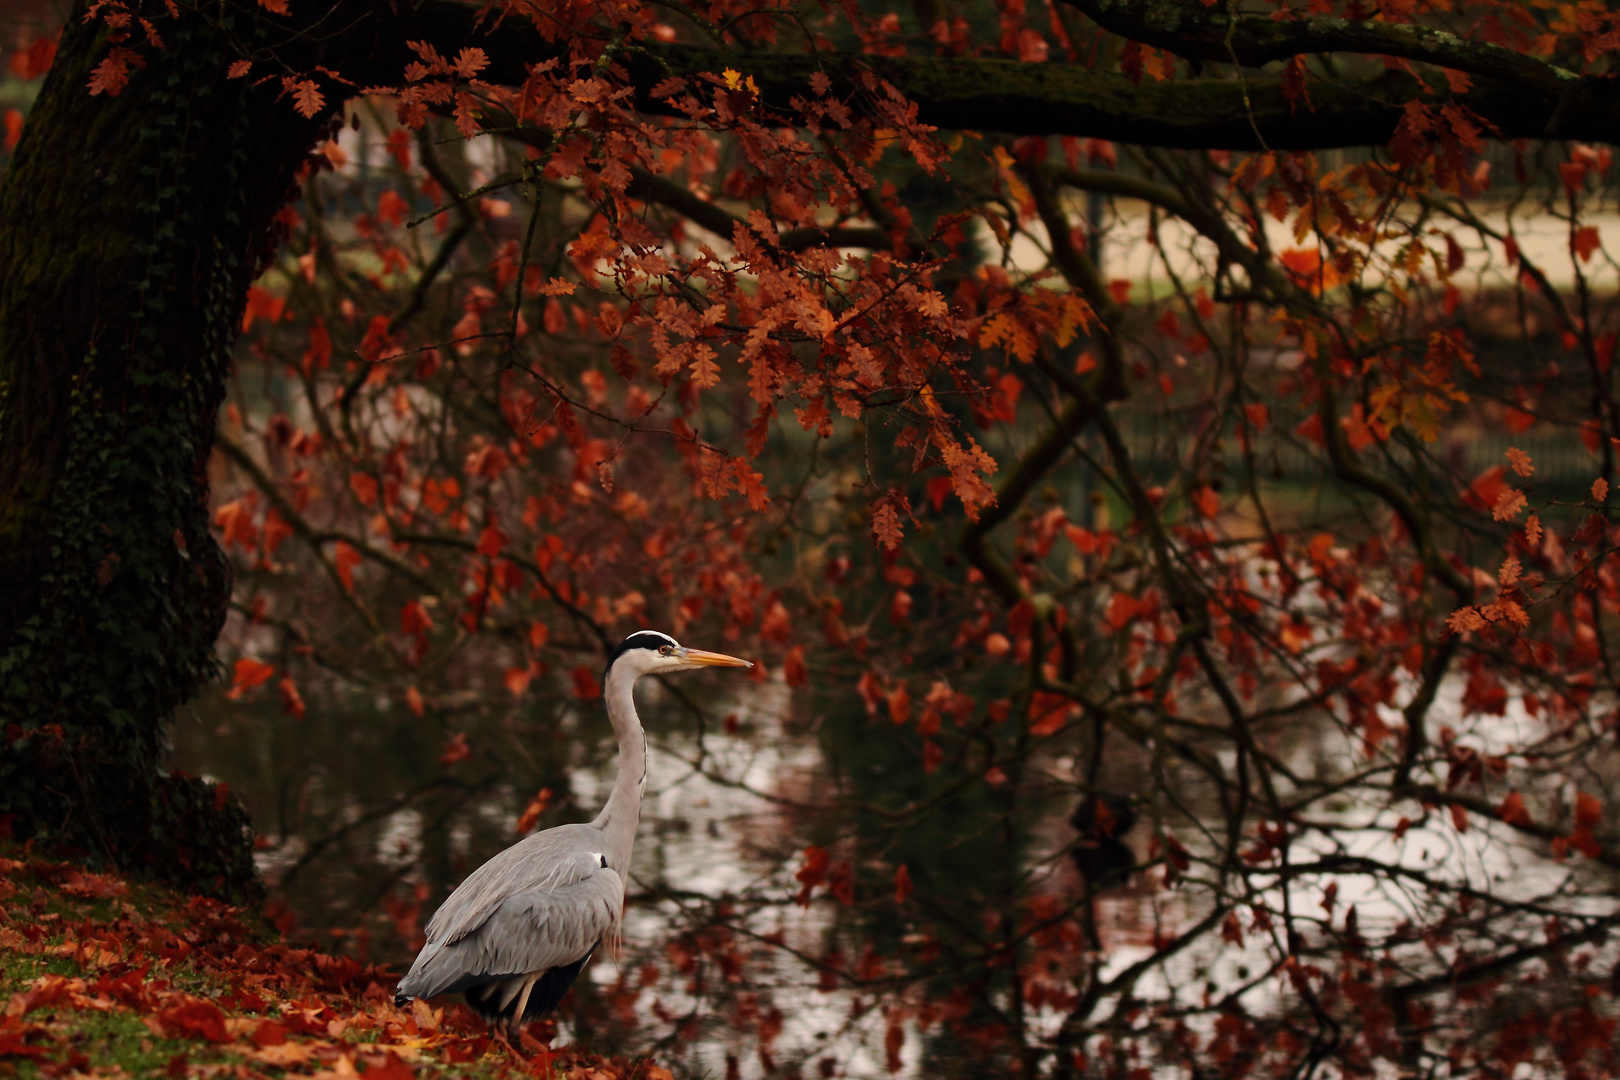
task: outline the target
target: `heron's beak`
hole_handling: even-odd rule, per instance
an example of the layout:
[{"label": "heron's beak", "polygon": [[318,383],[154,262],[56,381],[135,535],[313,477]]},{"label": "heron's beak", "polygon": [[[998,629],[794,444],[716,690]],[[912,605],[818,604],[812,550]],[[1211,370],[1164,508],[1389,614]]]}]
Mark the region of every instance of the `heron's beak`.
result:
[{"label": "heron's beak", "polygon": [[754,665],[748,661],[729,655],[695,649],[686,648],[682,649],[682,659],[690,663],[705,666],[717,666],[750,668]]}]

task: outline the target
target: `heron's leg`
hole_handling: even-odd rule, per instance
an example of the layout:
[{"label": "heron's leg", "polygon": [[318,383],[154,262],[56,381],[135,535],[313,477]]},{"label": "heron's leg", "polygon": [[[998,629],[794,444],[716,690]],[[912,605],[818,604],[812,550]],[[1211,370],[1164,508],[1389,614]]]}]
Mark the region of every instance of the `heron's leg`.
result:
[{"label": "heron's leg", "polygon": [[543,976],[545,972],[537,972],[526,977],[523,982],[509,1023],[509,1031],[512,1042],[521,1044],[522,1018],[533,988],[537,981]]}]

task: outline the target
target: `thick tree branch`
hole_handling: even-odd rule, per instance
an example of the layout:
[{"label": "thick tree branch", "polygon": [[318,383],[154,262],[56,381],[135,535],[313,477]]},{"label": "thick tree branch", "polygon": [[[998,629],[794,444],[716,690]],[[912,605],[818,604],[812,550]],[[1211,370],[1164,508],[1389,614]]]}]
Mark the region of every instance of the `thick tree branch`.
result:
[{"label": "thick tree branch", "polygon": [[[1187,148],[1314,149],[1388,143],[1408,100],[1465,105],[1508,138],[1544,138],[1555,115],[1559,137],[1608,141],[1620,126],[1620,86],[1575,78],[1539,61],[1427,31],[1413,32],[1411,50],[1425,49],[1424,59],[1476,72],[1480,81],[1466,94],[1437,93],[1405,72],[1389,71],[1368,77],[1312,84],[1310,105],[1288,101],[1279,78],[1205,79],[1134,83],[1122,75],[1071,65],[970,58],[738,52],[648,41],[625,47],[619,60],[637,92],[638,107],[649,114],[680,115],[669,102],[651,98],[650,89],[671,76],[690,78],[731,68],[754,78],[764,106],[789,119],[798,113],[793,98],[809,96],[810,76],[819,71],[831,80],[831,93],[860,107],[865,97],[857,76],[869,69],[918,105],[918,121],[941,128],[1101,137],[1136,144]],[[342,64],[344,75],[363,85],[397,83],[412,55],[403,42],[426,39],[450,54],[466,44],[483,48],[492,62],[482,76],[494,82],[517,84],[525,79],[530,65],[563,55],[561,46],[544,41],[524,19],[507,18],[495,26],[477,25],[475,8],[445,0],[434,0],[394,16],[378,10],[348,33],[315,49],[317,62]],[[1346,23],[1334,34],[1323,20],[1312,20],[1308,45],[1316,51],[1394,52],[1396,29],[1387,27],[1386,41],[1360,24]]]},{"label": "thick tree branch", "polygon": [[[669,179],[652,174],[638,167],[631,167],[632,179],[625,193],[630,197],[660,204],[675,211],[694,223],[729,240],[737,224],[751,229],[747,222],[714,203],[703,199],[693,192]],[[794,252],[815,247],[839,247],[887,249],[893,246],[894,238],[883,229],[869,226],[847,226],[826,228],[797,228],[780,234],[779,245],[785,251]]]},{"label": "thick tree branch", "polygon": [[1418,25],[1324,17],[1279,20],[1259,14],[1231,16],[1226,10],[1191,0],[1064,0],[1112,33],[1192,59],[1257,66],[1309,53],[1356,53],[1392,56],[1438,65],[1481,77],[1510,82],[1544,93],[1560,95],[1583,84],[1581,76],[1542,60],[1492,44],[1465,40],[1447,32]]}]

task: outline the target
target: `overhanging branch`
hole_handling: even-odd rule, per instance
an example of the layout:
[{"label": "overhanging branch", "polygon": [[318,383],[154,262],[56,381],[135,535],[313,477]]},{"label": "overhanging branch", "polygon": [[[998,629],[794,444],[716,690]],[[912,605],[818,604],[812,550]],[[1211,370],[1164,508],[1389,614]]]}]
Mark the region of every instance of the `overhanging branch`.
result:
[{"label": "overhanging branch", "polygon": [[1449,33],[1420,25],[1324,17],[1276,19],[1263,15],[1238,15],[1235,19],[1223,10],[1194,1],[1159,0],[1151,4],[1138,0],[1064,0],[1112,33],[1192,59],[1255,66],[1312,53],[1353,53],[1391,56],[1437,65],[1559,96],[1583,83],[1581,76],[1546,61],[1493,44],[1466,40]]},{"label": "overhanging branch", "polygon": [[[946,129],[979,130],[1024,135],[1080,135],[1144,145],[1245,150],[1272,149],[1316,149],[1387,144],[1408,101],[1451,102],[1471,109],[1507,138],[1544,138],[1556,113],[1559,137],[1608,142],[1620,127],[1620,87],[1575,77],[1533,58],[1427,31],[1411,30],[1408,52],[1423,52],[1422,59],[1474,72],[1480,78],[1468,94],[1437,93],[1404,71],[1312,84],[1310,104],[1289,102],[1277,77],[1256,76],[1239,83],[1214,77],[1137,84],[1116,73],[1092,71],[1078,65],[977,58],[740,52],[647,41],[623,48],[621,65],[637,95],[637,107],[648,114],[677,115],[671,103],[651,98],[651,88],[669,77],[692,77],[731,68],[755,79],[764,106],[790,120],[798,114],[792,99],[809,96],[810,76],[819,71],[831,81],[831,93],[859,107],[863,96],[857,75],[868,69],[916,103],[920,122]],[[467,44],[485,49],[491,62],[482,77],[508,85],[522,82],[530,65],[563,54],[563,47],[543,40],[525,20],[510,16],[496,25],[475,25],[475,9],[449,0],[432,0],[393,16],[379,11],[329,49],[346,53],[344,74],[362,84],[396,84],[410,58],[404,40],[428,40],[449,55]],[[1299,26],[1282,24],[1289,50],[1304,42],[1318,52],[1398,52],[1404,28],[1309,19]],[[1247,55],[1258,61],[1283,47],[1256,29]],[[1117,14],[1125,0],[1090,5]],[[1201,41],[1200,32],[1184,31],[1180,42]]]}]

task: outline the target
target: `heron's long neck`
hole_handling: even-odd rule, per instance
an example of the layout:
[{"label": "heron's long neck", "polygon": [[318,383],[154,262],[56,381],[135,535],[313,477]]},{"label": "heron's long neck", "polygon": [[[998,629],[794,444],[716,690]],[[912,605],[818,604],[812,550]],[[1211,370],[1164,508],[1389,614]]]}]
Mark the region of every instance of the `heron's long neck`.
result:
[{"label": "heron's long neck", "polygon": [[609,866],[622,875],[627,872],[646,780],[646,742],[644,732],[635,711],[632,692],[635,674],[620,667],[609,672],[605,692],[607,711],[617,740],[619,753],[619,771],[608,801],[593,822],[594,826],[602,830]]}]

